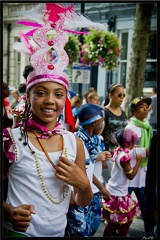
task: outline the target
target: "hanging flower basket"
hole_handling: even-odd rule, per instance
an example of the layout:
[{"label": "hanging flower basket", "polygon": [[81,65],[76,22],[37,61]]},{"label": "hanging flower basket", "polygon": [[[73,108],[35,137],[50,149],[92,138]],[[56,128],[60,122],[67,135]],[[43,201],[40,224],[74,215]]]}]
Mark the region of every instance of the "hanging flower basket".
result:
[{"label": "hanging flower basket", "polygon": [[69,66],[71,67],[73,62],[75,62],[79,61],[79,53],[80,49],[79,44],[79,40],[77,35],[69,34],[69,39],[67,43],[64,48],[67,54],[68,54],[69,60]]},{"label": "hanging flower basket", "polygon": [[101,65],[100,66],[109,70],[113,70],[113,69],[118,67],[119,63],[119,59],[121,56],[121,49],[119,45],[119,40],[116,34],[112,32],[99,30],[91,29],[89,34],[85,35],[84,36],[84,40],[83,45],[81,49],[81,52],[82,56],[80,61],[84,64],[90,64],[93,66]]}]

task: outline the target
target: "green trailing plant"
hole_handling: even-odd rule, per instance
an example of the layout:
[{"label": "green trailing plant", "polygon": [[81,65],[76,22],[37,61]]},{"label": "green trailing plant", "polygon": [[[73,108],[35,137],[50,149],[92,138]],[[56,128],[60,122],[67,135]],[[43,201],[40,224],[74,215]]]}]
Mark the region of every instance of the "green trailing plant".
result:
[{"label": "green trailing plant", "polygon": [[80,49],[78,36],[77,35],[69,34],[69,39],[67,43],[64,48],[67,54],[68,54],[69,60],[69,66],[71,67],[73,62],[75,62],[79,61],[79,55]]}]

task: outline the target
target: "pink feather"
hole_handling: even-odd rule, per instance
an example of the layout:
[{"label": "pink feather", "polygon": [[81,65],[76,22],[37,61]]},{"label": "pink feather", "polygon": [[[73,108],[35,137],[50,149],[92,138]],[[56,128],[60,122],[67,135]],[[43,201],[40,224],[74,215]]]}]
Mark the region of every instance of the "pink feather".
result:
[{"label": "pink feather", "polygon": [[59,14],[62,13],[64,14],[65,13],[68,11],[72,11],[73,9],[73,3],[72,5],[68,7],[64,7],[62,4],[58,3],[46,3],[46,10],[47,10],[46,14],[48,14],[49,18],[48,16],[48,20],[49,20],[55,23],[55,22],[59,20],[60,17]]},{"label": "pink feather", "polygon": [[40,27],[42,27],[42,25],[34,22],[26,21],[22,20],[18,20],[17,22],[18,24],[22,24],[26,26]]},{"label": "pink feather", "polygon": [[24,34],[20,31],[19,30],[18,34],[20,37],[21,42],[28,48],[31,53],[35,52],[34,51],[34,49],[32,45],[30,44],[28,38],[24,35],[26,34]]},{"label": "pink feather", "polygon": [[36,28],[32,30],[31,30],[26,33],[25,32],[25,36],[33,36],[33,33],[38,29]]}]

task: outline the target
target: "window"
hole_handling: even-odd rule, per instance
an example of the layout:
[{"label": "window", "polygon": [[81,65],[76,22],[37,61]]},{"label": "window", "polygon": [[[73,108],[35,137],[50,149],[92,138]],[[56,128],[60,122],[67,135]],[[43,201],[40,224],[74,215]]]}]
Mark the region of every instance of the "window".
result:
[{"label": "window", "polygon": [[128,52],[128,32],[122,32],[121,35],[121,41],[122,53],[120,63],[120,80],[121,84],[125,87],[126,83],[126,79],[127,75],[126,77],[127,69],[127,62],[128,58],[127,60]]},{"label": "window", "polygon": [[[152,30],[150,34],[148,51],[147,56],[146,69],[145,74],[145,78],[144,87],[151,87],[156,86],[157,78],[156,80],[157,74],[156,75],[157,69],[157,44],[156,40],[157,36],[157,32],[156,30]],[[126,86],[126,82],[127,76],[128,66],[130,55],[128,44],[129,36],[128,37],[128,32],[121,32],[120,38],[121,42],[122,50],[122,55],[120,61],[120,75],[119,73],[120,78],[120,82],[124,87]]]},{"label": "window", "polygon": [[145,84],[144,82],[145,87],[151,87],[156,86],[157,78],[157,73],[156,75],[157,69],[157,42],[156,40],[157,36],[157,32],[158,31],[154,30],[150,32],[149,46],[147,56],[146,70],[145,75]]},{"label": "window", "polygon": [[19,87],[21,76],[21,53],[17,52],[16,53],[16,79],[17,79],[16,83]]}]

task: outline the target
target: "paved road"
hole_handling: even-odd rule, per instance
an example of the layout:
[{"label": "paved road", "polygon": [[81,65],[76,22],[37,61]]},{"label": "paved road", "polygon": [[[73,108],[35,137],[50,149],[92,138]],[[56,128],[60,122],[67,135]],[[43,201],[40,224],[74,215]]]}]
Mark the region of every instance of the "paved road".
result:
[{"label": "paved road", "polygon": [[[134,219],[130,227],[129,231],[127,235],[127,237],[139,237],[143,238],[145,235],[144,230],[144,226],[143,221],[141,217],[138,217]],[[103,237],[103,233],[105,226],[104,222],[102,221],[99,228],[93,237]]]}]

